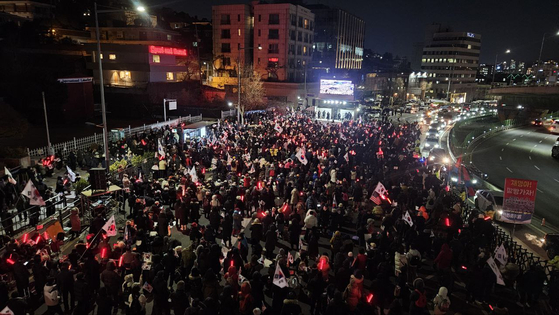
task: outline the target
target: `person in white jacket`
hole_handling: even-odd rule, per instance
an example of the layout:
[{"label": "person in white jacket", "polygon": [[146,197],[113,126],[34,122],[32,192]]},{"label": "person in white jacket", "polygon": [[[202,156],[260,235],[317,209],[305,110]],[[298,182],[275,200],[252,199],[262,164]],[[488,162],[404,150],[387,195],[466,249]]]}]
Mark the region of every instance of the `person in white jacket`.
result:
[{"label": "person in white jacket", "polygon": [[59,300],[60,300],[59,293],[53,277],[49,277],[44,287],[44,296],[45,304],[47,305],[48,309],[45,314],[56,314],[65,315],[60,305]]},{"label": "person in white jacket", "polygon": [[316,225],[317,227],[318,221],[316,216],[316,212],[313,210],[308,210],[305,217],[304,221],[305,229],[306,227],[306,232],[304,237],[305,241],[309,241],[310,232]]}]

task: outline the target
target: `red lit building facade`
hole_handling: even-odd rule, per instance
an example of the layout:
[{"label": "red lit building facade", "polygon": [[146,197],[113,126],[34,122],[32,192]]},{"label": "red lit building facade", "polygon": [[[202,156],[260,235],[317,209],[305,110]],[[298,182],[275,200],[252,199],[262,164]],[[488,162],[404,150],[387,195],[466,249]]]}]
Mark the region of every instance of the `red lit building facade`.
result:
[{"label": "red lit building facade", "polygon": [[314,14],[309,10],[301,6],[287,3],[272,4],[260,3],[256,1],[249,5],[226,5],[212,6],[213,16],[214,59],[222,59],[222,62],[215,65],[217,70],[221,69],[226,70],[215,74],[217,75],[234,77],[237,67],[237,61],[240,52],[240,60],[246,64],[252,64],[253,68],[264,80],[286,82],[303,82],[308,63],[311,61],[314,29]]}]

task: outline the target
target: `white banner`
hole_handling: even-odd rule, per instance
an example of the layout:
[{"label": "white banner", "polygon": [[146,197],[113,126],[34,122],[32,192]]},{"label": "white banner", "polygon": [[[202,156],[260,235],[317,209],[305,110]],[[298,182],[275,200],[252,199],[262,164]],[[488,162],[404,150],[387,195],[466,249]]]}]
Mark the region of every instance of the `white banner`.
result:
[{"label": "white banner", "polygon": [[21,194],[30,199],[29,203],[31,205],[46,206],[45,202],[39,192],[34,185],[31,180],[29,180]]},{"label": "white banner", "polygon": [[404,216],[403,214],[403,219],[411,228],[413,225],[413,221],[408,211],[405,211]]},{"label": "white banner", "polygon": [[308,162],[305,156],[305,151],[304,149],[300,149],[297,153],[296,156],[301,163],[305,165],[307,165]]},{"label": "white banner", "polygon": [[375,191],[381,196],[382,196],[386,195],[387,191],[383,184],[380,182],[379,181],[375,189]]}]

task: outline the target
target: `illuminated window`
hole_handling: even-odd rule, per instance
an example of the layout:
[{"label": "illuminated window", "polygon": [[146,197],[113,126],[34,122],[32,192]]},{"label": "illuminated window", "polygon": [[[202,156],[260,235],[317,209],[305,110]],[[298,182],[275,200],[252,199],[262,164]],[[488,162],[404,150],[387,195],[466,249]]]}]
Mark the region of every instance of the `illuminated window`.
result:
[{"label": "illuminated window", "polygon": [[305,46],[303,46],[303,55],[305,55],[306,57],[307,53],[307,47]]},{"label": "illuminated window", "polygon": [[160,55],[153,55],[152,58],[152,62],[155,63],[160,63]]},{"label": "illuminated window", "polygon": [[103,60],[103,54],[101,54],[99,55],[101,60]]},{"label": "illuminated window", "polygon": [[468,49],[472,49],[472,46],[470,45],[467,46]]},{"label": "illuminated window", "polygon": [[172,72],[168,72],[167,71],[166,76],[167,81],[173,81],[174,79],[174,73]]},{"label": "illuminated window", "polygon": [[116,54],[109,54],[109,59],[112,60],[116,60]]},{"label": "illuminated window", "polygon": [[309,21],[308,19],[304,19],[304,27],[305,29],[309,29]]},{"label": "illuminated window", "polygon": [[172,35],[167,35],[167,40],[170,41],[172,40]]},{"label": "illuminated window", "polygon": [[120,79],[126,80],[127,79],[131,79],[131,76],[130,71],[120,71],[119,74]]}]

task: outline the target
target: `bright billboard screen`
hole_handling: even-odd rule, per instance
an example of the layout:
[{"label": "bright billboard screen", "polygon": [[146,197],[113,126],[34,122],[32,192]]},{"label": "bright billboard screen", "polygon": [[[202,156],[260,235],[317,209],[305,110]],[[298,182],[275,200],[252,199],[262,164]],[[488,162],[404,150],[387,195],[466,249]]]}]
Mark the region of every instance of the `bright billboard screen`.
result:
[{"label": "bright billboard screen", "polygon": [[320,82],[320,94],[333,95],[344,95],[353,96],[354,92],[354,85],[351,81],[347,80],[337,80],[322,79]]}]

